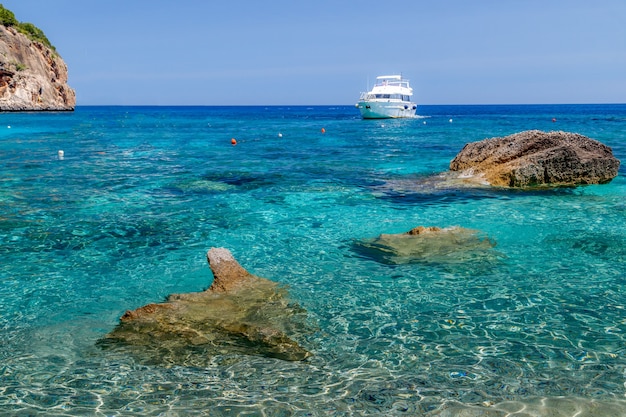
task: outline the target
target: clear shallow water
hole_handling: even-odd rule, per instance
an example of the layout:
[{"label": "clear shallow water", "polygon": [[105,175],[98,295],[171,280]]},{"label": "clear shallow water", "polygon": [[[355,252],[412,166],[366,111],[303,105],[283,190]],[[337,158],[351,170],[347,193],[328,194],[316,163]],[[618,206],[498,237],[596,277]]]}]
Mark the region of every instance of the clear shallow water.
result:
[{"label": "clear shallow water", "polygon": [[[0,415],[399,415],[502,415],[520,410],[523,415],[626,415],[626,268],[626,105],[574,106],[422,106],[418,112],[425,117],[410,120],[362,121],[354,107],[79,107],[74,113],[0,114]],[[123,311],[162,300],[170,293],[203,291],[213,279],[204,254],[211,247],[227,247],[249,272],[289,285],[291,297],[305,308],[317,330],[297,337],[315,356],[297,364],[261,357],[225,355],[208,359],[203,366],[146,365],[138,358],[99,349],[94,343],[114,328]],[[465,143],[529,129],[574,131],[601,141],[623,162],[618,177],[607,185],[529,192],[439,187],[436,178]],[[390,266],[361,256],[353,249],[353,240],[406,231],[420,225],[476,228],[497,242],[498,261]]]}]

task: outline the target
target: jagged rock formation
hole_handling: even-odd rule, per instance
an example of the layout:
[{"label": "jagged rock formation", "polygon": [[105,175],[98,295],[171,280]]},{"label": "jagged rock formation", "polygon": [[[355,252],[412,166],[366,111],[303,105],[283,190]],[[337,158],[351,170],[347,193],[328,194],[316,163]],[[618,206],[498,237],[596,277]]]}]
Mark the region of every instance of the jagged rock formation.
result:
[{"label": "jagged rock formation", "polygon": [[19,32],[14,28],[0,25],[0,111],[63,111],[74,110],[76,103],[75,91],[68,86],[68,73],[67,66],[60,56],[54,51],[40,42],[32,41],[25,35]]},{"label": "jagged rock formation", "polygon": [[241,354],[260,355],[287,360],[298,361],[309,357],[310,353],[289,337],[286,333],[301,331],[307,327],[304,322],[305,310],[286,300],[286,289],[272,281],[252,275],[241,266],[226,248],[211,248],[206,255],[214,277],[212,285],[205,291],[201,292],[170,295],[165,303],[149,304],[132,311],[128,311],[121,317],[119,325],[98,343],[105,348],[121,347],[146,360],[166,364],[202,364],[204,360],[219,354]]},{"label": "jagged rock formation", "polygon": [[504,137],[493,138],[467,144],[450,163],[450,170],[462,172],[461,177],[488,183],[495,186],[516,187],[561,186],[572,186],[586,184],[598,184],[610,182],[618,173],[620,161],[613,156],[611,148],[597,141],[579,134],[564,132],[546,132],[531,130]]},{"label": "jagged rock formation", "polygon": [[456,226],[444,228],[419,226],[405,233],[395,234],[384,234],[372,239],[364,239],[354,242],[354,249],[359,253],[382,263],[391,264],[425,263],[450,264],[461,264],[473,260],[494,260],[500,255],[490,250],[496,246],[495,242],[477,231]]}]

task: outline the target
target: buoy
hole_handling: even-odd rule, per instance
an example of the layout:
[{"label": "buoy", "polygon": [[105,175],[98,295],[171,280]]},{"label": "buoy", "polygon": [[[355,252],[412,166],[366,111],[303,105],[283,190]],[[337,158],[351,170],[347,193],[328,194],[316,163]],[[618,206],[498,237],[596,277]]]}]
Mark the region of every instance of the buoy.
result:
[{"label": "buoy", "polygon": [[552,118],[552,121],[553,123],[556,122],[556,118]]},{"label": "buoy", "polygon": [[325,131],[326,133],[325,128],[321,128],[321,133],[325,133]]},{"label": "buoy", "polygon": [[428,123],[425,121],[422,123],[425,125]]},{"label": "buoy", "polygon": [[279,132],[278,135],[279,139],[280,138],[283,136],[282,133]]},{"label": "buoy", "polygon": [[6,127],[9,129],[12,127],[9,125]]},{"label": "buoy", "polygon": [[235,138],[233,138],[231,139],[231,143],[233,146],[237,145],[237,142]]},{"label": "buoy", "polygon": [[453,119],[449,119],[449,122],[452,123],[453,121]]},{"label": "buoy", "polygon": [[62,159],[60,160],[64,159],[64,151],[62,150],[58,150],[58,155],[59,159]]}]

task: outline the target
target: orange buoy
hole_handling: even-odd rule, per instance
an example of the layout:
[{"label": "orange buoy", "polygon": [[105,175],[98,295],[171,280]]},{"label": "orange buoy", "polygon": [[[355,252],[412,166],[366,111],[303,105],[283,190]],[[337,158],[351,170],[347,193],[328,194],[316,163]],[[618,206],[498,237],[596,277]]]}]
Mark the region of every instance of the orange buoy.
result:
[{"label": "orange buoy", "polygon": [[233,146],[237,145],[237,142],[235,138],[233,138],[231,139],[231,143]]},{"label": "orange buoy", "polygon": [[325,133],[325,128],[321,128],[321,133]]}]

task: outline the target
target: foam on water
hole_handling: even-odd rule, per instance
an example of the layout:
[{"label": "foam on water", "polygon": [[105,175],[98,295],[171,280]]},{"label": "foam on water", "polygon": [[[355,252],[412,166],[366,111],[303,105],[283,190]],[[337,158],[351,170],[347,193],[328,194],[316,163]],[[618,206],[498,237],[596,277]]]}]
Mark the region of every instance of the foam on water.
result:
[{"label": "foam on water", "polygon": [[[626,174],[623,164],[619,176],[609,184],[547,191],[513,191],[459,187],[444,174],[450,161],[466,142],[533,129],[575,131],[606,143],[622,161],[626,160],[625,105],[606,106],[424,106],[419,112],[429,119],[363,121],[352,107],[233,108],[79,107],[75,113],[5,114],[0,139],[0,269],[2,309],[0,316],[0,413],[11,415],[439,415],[624,416],[626,273]],[[227,353],[187,364],[147,363],[119,352],[99,349],[95,342],[112,329],[123,311],[162,300],[169,294],[207,289],[212,278],[204,256],[210,247],[226,247],[249,272],[289,285],[290,296],[306,309],[314,331],[296,337],[315,356],[298,363]],[[496,242],[494,258],[400,264],[383,263],[354,250],[354,240],[407,231],[419,225],[477,229]]]}]

